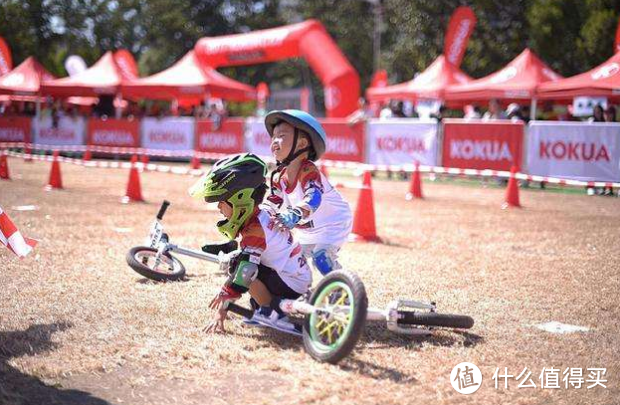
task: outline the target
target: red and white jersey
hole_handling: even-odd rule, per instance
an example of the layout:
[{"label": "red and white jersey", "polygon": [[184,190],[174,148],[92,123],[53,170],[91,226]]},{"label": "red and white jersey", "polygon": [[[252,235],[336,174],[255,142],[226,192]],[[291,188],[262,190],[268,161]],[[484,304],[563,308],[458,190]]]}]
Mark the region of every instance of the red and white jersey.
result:
[{"label": "red and white jersey", "polygon": [[302,248],[293,238],[290,232],[282,232],[275,229],[271,214],[267,210],[259,209],[240,232],[241,236],[240,246],[242,251],[249,254],[251,261],[269,267],[278,273],[281,279],[293,290],[301,294],[305,293],[311,285],[312,281],[311,270],[302,254]]},{"label": "red and white jersey", "polygon": [[297,178],[291,183],[286,174],[286,168],[274,177],[274,185],[284,202],[281,208],[293,207],[303,205],[307,190],[314,186],[322,190],[321,202],[318,208],[307,217],[303,218],[296,227],[295,237],[302,245],[313,244],[319,244],[333,245],[338,247],[342,246],[350,234],[352,226],[352,214],[349,205],[335,188],[329,182],[312,161],[305,161],[300,168]]}]

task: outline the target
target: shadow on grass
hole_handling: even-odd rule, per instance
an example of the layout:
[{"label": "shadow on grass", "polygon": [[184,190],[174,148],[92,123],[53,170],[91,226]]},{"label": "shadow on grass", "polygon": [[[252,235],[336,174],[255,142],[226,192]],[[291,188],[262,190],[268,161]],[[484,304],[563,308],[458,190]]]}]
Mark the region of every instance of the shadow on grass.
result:
[{"label": "shadow on grass", "polygon": [[389,331],[384,325],[367,325],[365,332],[359,342],[367,344],[364,350],[371,350],[382,349],[392,347],[402,347],[414,349],[426,345],[441,347],[453,347],[457,346],[470,347],[474,347],[478,344],[484,342],[484,338],[476,334],[461,330],[437,329],[426,335],[404,335]]},{"label": "shadow on grass", "polygon": [[359,359],[353,356],[346,358],[338,365],[342,370],[355,372],[377,380],[385,380],[397,383],[405,383],[409,384],[417,382],[417,379],[407,374],[393,368],[379,365],[372,362]]},{"label": "shadow on grass", "polygon": [[77,390],[66,390],[44,384],[40,379],[23,373],[9,363],[9,359],[26,355],[33,355],[56,349],[56,344],[51,341],[52,334],[58,331],[64,331],[73,325],[66,323],[56,323],[52,324],[41,324],[31,325],[28,329],[19,331],[0,331],[0,403],[19,405],[38,405],[42,404],[57,405],[110,405],[107,401],[94,397],[89,393]]}]

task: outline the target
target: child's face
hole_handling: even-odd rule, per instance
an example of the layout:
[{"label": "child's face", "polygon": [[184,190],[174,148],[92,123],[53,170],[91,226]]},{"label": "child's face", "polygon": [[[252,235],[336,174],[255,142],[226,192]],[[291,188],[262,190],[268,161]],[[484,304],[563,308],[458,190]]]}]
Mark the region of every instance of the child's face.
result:
[{"label": "child's face", "polygon": [[218,203],[218,208],[221,214],[227,218],[228,219],[230,219],[232,215],[232,208],[227,202],[221,201],[219,202]]},{"label": "child's face", "polygon": [[[286,122],[284,122],[277,125],[274,129],[271,144],[271,151],[274,157],[278,161],[282,161],[290,154],[294,138],[294,127]],[[303,137],[298,137],[296,151],[307,146],[307,140]]]}]

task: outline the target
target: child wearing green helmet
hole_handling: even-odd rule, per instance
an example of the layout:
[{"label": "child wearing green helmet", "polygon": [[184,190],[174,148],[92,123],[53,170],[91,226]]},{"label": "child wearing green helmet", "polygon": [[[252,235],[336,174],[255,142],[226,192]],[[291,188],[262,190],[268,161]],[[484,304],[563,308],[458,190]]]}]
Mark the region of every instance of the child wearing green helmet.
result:
[{"label": "child wearing green helmet", "polygon": [[233,240],[240,236],[240,249],[228,265],[229,276],[218,295],[210,302],[209,307],[217,311],[212,321],[205,329],[209,332],[224,331],[224,321],[226,317],[225,302],[239,299],[243,293],[249,292],[252,298],[260,308],[249,323],[269,326],[291,334],[301,335],[300,329],[291,323],[279,308],[279,303],[282,298],[295,299],[307,292],[312,282],[311,271],[307,264],[300,245],[294,241],[290,233],[283,233],[275,229],[274,219],[270,212],[259,206],[268,188],[265,182],[267,167],[265,163],[255,155],[246,153],[232,156],[216,162],[212,169],[189,190],[191,195],[196,198],[201,198],[208,203],[218,203],[218,208],[225,218],[217,223],[218,230],[229,239]]},{"label": "child wearing green helmet", "polygon": [[341,267],[337,260],[337,253],[348,238],[352,227],[352,214],[348,204],[320,171],[314,163],[325,153],[327,136],[322,126],[312,115],[300,110],[279,110],[269,112],[265,118],[266,128],[271,137],[271,151],[279,166],[271,175],[271,194],[267,199],[279,208],[285,209],[275,217],[279,229],[287,230],[295,228],[295,236],[302,246],[306,257],[311,258],[317,270],[324,274]]}]

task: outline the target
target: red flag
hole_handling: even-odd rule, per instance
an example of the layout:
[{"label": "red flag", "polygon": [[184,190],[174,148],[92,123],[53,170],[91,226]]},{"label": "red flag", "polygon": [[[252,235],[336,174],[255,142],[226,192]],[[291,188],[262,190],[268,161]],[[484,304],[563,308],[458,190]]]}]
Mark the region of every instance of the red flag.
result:
[{"label": "red flag", "polygon": [[14,253],[21,258],[23,258],[31,252],[33,247],[37,244],[36,240],[28,238],[24,238],[5,212],[4,212],[0,206],[0,242],[9,248]]},{"label": "red flag", "polygon": [[138,72],[137,65],[133,56],[128,50],[122,49],[115,52],[113,57],[117,65],[121,71],[122,76],[126,79],[134,79],[138,77]]},{"label": "red flag", "polygon": [[462,6],[457,8],[451,17],[444,43],[444,54],[448,61],[457,67],[461,64],[468,42],[470,36],[476,24],[476,18],[471,8],[466,6]]},{"label": "red flag", "polygon": [[5,40],[0,36],[0,75],[3,75],[7,73],[12,70],[13,66],[12,61],[11,52],[9,47]]},{"label": "red flag", "polygon": [[260,82],[256,87],[257,91],[257,97],[259,102],[264,103],[265,103],[270,94],[268,85],[264,82]]},{"label": "red flag", "polygon": [[620,21],[619,19],[618,26],[616,32],[615,42],[614,47],[614,53],[620,52]]},{"label": "red flag", "polygon": [[375,72],[371,80],[371,82],[370,87],[374,87],[373,88],[377,87],[381,88],[382,87],[386,87],[388,84],[388,78],[387,71],[383,69],[382,69]]}]

